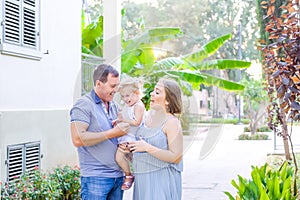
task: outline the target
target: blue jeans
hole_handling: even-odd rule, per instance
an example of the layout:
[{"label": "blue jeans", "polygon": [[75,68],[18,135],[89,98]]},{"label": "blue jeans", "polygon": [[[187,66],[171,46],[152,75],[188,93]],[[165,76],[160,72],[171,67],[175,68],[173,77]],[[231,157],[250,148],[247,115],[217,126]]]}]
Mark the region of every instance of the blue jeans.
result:
[{"label": "blue jeans", "polygon": [[123,177],[115,178],[95,177],[81,177],[81,196],[82,200],[122,200],[123,196],[123,190],[121,190],[121,186],[123,182]]}]

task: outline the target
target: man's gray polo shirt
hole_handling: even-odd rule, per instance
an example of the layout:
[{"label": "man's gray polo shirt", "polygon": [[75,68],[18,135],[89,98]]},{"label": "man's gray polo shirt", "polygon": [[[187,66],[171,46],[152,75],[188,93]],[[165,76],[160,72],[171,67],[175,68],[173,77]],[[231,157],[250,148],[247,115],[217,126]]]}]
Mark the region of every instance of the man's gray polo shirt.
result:
[{"label": "man's gray polo shirt", "polygon": [[[80,164],[80,168],[81,176],[91,176],[110,177],[114,178],[123,176],[123,173],[117,164],[115,160],[115,155],[117,148],[117,139],[113,138],[102,142],[92,146],[82,147],[77,147],[78,151]],[[118,110],[116,105],[112,102],[109,102],[109,111],[107,114],[102,106],[103,102],[95,93],[93,89],[91,92],[81,97],[74,105],[70,112],[71,122],[78,121],[89,125],[87,131],[94,132],[99,132],[107,130],[112,128],[112,120],[116,119]]]}]

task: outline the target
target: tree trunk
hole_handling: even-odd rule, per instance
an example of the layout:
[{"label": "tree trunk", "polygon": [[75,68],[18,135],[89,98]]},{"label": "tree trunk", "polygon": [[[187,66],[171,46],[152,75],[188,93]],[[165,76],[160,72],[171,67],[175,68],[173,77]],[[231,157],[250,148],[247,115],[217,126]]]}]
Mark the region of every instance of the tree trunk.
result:
[{"label": "tree trunk", "polygon": [[286,160],[291,160],[290,150],[289,150],[288,133],[287,122],[285,113],[284,112],[281,108],[280,110],[282,115],[282,134],[283,142],[285,153]]},{"label": "tree trunk", "polygon": [[227,92],[226,105],[228,109],[227,115],[229,113],[230,113],[234,115],[234,116],[238,116],[238,108],[235,102],[235,99],[234,95],[236,95],[232,92]]}]

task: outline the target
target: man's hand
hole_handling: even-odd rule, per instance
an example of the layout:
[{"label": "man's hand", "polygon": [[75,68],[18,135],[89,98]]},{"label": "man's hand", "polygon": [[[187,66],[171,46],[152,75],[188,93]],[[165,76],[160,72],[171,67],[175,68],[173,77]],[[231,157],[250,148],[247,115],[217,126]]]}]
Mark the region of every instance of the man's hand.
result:
[{"label": "man's hand", "polygon": [[124,119],[121,111],[119,112],[118,113],[118,117],[114,120],[112,121],[112,125],[115,126],[119,123],[124,122]]},{"label": "man's hand", "polygon": [[111,138],[119,137],[124,135],[129,131],[129,127],[130,127],[128,123],[121,122],[116,125],[113,129],[110,129],[105,131],[95,132],[91,132],[87,131],[88,127],[89,126],[85,123],[79,122],[72,122],[71,125],[71,133],[72,139],[74,146],[78,147],[83,146],[91,146],[99,143]]},{"label": "man's hand", "polygon": [[116,127],[120,129],[123,133],[122,135],[126,135],[124,134],[128,133],[130,126],[129,124],[124,122],[121,122],[117,124]]},{"label": "man's hand", "polygon": [[121,122],[125,119],[123,119],[123,115],[122,111],[119,111],[118,114],[118,118],[119,122]]}]

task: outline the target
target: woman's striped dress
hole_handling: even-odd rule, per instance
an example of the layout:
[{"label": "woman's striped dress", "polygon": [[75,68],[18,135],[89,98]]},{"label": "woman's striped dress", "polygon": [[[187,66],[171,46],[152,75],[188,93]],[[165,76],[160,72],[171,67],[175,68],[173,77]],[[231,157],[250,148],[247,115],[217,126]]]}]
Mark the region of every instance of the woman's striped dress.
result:
[{"label": "woman's striped dress", "polygon": [[[162,161],[158,159],[147,153],[134,153],[133,158],[133,167],[135,178],[133,196],[133,200],[180,200],[182,193],[182,186],[181,173],[183,169],[183,165],[182,161],[178,164],[170,163]],[[141,137],[148,143],[159,148],[164,149],[168,149],[168,143],[167,138],[161,127],[159,128],[148,128],[143,126],[139,128],[137,133],[137,137]]]}]

